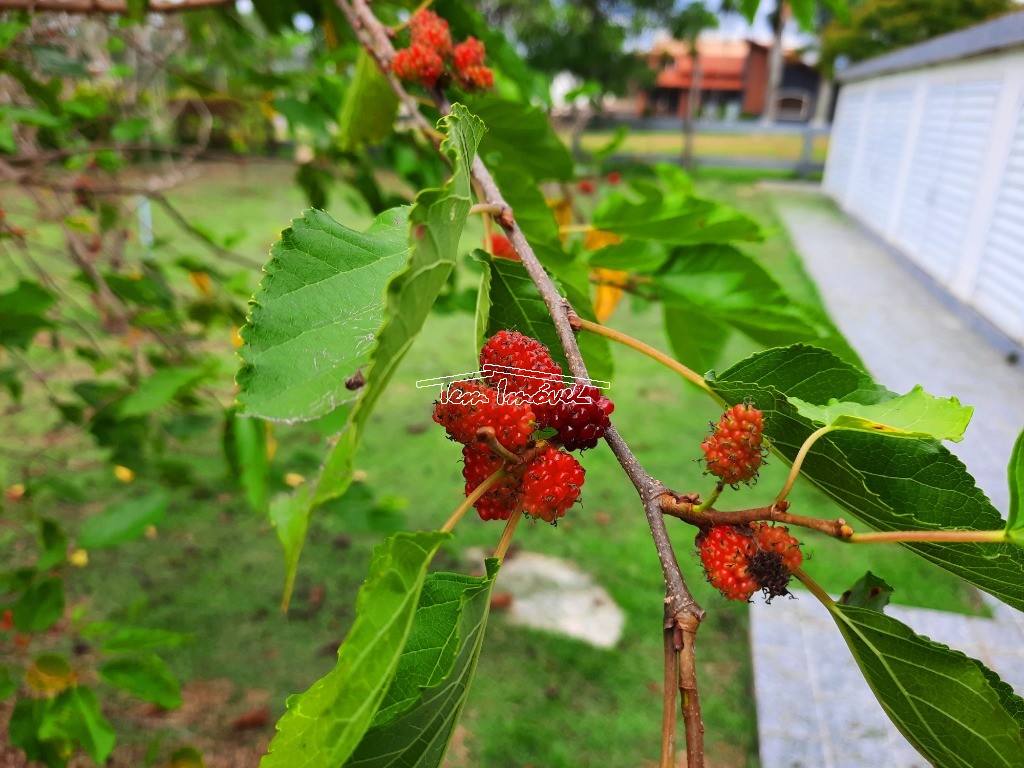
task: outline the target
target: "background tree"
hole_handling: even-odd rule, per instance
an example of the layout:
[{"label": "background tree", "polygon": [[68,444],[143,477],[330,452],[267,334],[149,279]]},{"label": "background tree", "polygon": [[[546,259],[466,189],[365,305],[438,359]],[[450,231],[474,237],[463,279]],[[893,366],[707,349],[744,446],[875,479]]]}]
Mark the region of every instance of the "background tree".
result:
[{"label": "background tree", "polygon": [[822,71],[831,72],[838,56],[846,56],[853,63],[966,27],[1006,12],[1015,6],[1011,0],[860,0],[852,3],[848,18],[836,17],[825,29],[822,42]]},{"label": "background tree", "polygon": [[[833,14],[842,18],[847,18],[848,10],[845,0],[797,0],[790,2],[779,0],[767,18],[773,31],[773,45],[769,52],[768,61],[769,69],[765,92],[765,102],[762,123],[767,124],[773,123],[777,116],[777,93],[783,79],[785,58],[783,51],[783,34],[788,18],[795,18],[800,28],[808,32],[820,29],[823,18],[830,18]],[[739,9],[752,22],[759,6],[759,0],[740,0]],[[728,6],[732,5],[731,0],[727,0]]]},{"label": "background tree", "polygon": [[702,76],[698,46],[699,37],[704,31],[718,28],[718,16],[707,8],[703,1],[697,1],[689,4],[672,19],[669,28],[673,38],[686,43],[691,63],[691,82],[687,94],[687,107],[684,119],[684,166],[691,167],[693,158],[694,122],[700,104],[700,93],[702,85]]},{"label": "background tree", "polygon": [[605,92],[622,93],[632,80],[647,76],[647,63],[626,45],[631,37],[668,17],[676,4],[673,0],[587,0],[575,3],[536,2],[532,0],[493,0],[481,5],[488,22],[510,32],[525,53],[525,59],[530,66],[548,75],[568,72],[583,81],[598,83]]},{"label": "background tree", "polygon": [[783,41],[783,31],[788,17],[787,4],[780,0],[773,11],[769,16],[769,20],[773,33],[773,42],[768,54],[768,75],[765,90],[765,102],[762,117],[762,123],[769,124],[775,122],[777,110],[777,93],[782,81],[784,66]]}]

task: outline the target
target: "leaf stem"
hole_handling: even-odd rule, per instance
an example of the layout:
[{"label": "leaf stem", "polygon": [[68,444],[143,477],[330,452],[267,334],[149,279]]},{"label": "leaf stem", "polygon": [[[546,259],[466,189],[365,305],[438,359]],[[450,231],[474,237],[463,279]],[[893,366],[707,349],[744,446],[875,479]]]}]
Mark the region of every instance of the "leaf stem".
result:
[{"label": "leaf stem", "polygon": [[925,530],[923,531],[895,531],[854,533],[843,540],[849,543],[925,542],[963,543],[967,542],[986,543],[1001,543],[1007,540],[1005,530],[990,530],[986,531],[968,530]]},{"label": "leaf stem", "polygon": [[834,603],[832,599],[822,587],[802,569],[798,567],[791,571],[795,577],[824,605],[831,610]]},{"label": "leaf stem", "polygon": [[471,506],[490,490],[490,488],[499,482],[507,474],[503,468],[496,471],[475,488],[456,509],[441,528],[442,532],[451,532]]},{"label": "leaf stem", "polygon": [[572,224],[560,226],[558,230],[560,234],[587,233],[594,230],[594,227],[590,224]]},{"label": "leaf stem", "polygon": [[516,528],[519,522],[524,516],[521,509],[517,508],[513,513],[506,524],[493,554],[493,558],[497,559],[500,563],[504,558],[511,543]]},{"label": "leaf stem", "polygon": [[785,483],[774,500],[776,504],[785,500],[789,493],[792,489],[799,475],[804,460],[813,444],[820,438],[832,430],[832,426],[825,426],[815,431],[805,440],[793,462]]},{"label": "leaf stem", "polygon": [[483,202],[485,203],[477,203],[472,205],[469,210],[469,215],[478,214],[486,214],[494,216],[500,215],[505,211],[505,207],[497,204]]},{"label": "leaf stem", "polygon": [[684,378],[718,399],[718,397],[699,374],[662,352],[647,344],[624,333],[578,317],[574,322],[583,330],[602,336],[631,348],[651,358],[677,373]]}]

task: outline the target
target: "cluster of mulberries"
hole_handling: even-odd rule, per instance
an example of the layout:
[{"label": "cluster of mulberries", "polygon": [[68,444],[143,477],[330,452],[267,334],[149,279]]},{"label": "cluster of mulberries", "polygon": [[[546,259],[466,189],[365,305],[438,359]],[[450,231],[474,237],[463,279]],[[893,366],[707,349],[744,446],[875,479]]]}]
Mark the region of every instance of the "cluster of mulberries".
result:
[{"label": "cluster of mulberries", "polygon": [[[584,479],[584,469],[568,451],[593,447],[608,427],[613,404],[594,387],[580,384],[565,386],[560,368],[543,344],[515,331],[502,331],[494,335],[481,349],[480,364],[485,380],[457,382],[447,389],[443,398],[435,403],[434,421],[443,426],[451,438],[463,444],[465,489],[467,496],[496,471],[504,468],[507,474],[474,504],[482,519],[507,519],[518,510],[553,523],[578,500]],[[501,449],[517,458],[515,462],[496,454],[481,437],[489,437],[490,433]],[[533,440],[535,429],[549,427],[556,433],[544,441]]]},{"label": "cluster of mulberries", "polygon": [[468,91],[480,91],[492,88],[494,84],[493,71],[485,65],[486,51],[483,43],[471,36],[463,42],[453,45],[448,23],[429,9],[421,9],[414,14],[410,20],[411,43],[407,48],[397,50],[391,65],[392,71],[400,80],[434,88],[450,69],[450,75],[459,86]]},{"label": "cluster of mulberries", "polygon": [[614,404],[595,387],[578,382],[570,386],[563,384],[561,369],[552,359],[547,349],[540,342],[513,331],[501,331],[490,339],[481,351],[481,369],[489,382],[507,392],[524,394],[530,397],[539,427],[553,428],[557,433],[557,440],[567,450],[581,450],[595,447],[610,425],[609,415],[614,411]]}]

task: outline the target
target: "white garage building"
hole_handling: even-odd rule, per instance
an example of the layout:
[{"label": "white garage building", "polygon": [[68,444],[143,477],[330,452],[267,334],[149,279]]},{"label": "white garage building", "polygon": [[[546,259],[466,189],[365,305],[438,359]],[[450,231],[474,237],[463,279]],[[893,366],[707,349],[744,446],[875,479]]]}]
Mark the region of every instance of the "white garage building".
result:
[{"label": "white garage building", "polygon": [[1015,12],[992,21],[848,67],[837,77],[842,84],[825,172],[824,188],[845,209],[927,273],[948,292],[981,315],[1018,346],[1024,343],[1024,12]]}]

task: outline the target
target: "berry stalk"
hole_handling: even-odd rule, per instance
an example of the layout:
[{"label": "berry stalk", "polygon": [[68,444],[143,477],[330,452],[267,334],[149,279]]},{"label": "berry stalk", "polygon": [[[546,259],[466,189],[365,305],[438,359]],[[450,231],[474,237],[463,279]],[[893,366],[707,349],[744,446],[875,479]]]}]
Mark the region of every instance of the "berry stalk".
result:
[{"label": "berry stalk", "polygon": [[523,516],[518,509],[511,515],[504,528],[501,536],[493,554],[493,558],[497,559],[500,563],[504,558],[511,543],[515,530]]},{"label": "berry stalk", "polygon": [[694,507],[693,512],[702,513],[713,509],[714,504],[717,500],[723,491],[725,486],[724,482],[718,482],[714,490],[705,501]]},{"label": "berry stalk", "polygon": [[507,475],[503,468],[496,471],[485,480],[471,493],[466,498],[456,509],[440,529],[443,532],[449,532],[453,530],[456,525],[470,508],[495,485]]}]

